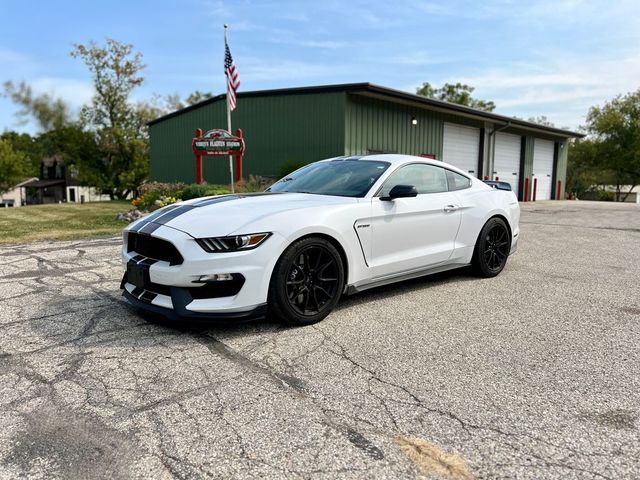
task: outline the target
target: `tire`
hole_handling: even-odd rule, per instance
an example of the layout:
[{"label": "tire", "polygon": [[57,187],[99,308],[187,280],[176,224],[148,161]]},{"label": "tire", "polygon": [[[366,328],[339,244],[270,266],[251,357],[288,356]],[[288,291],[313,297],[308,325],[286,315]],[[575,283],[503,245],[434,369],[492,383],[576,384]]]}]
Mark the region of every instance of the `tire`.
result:
[{"label": "tire", "polygon": [[295,242],[286,249],[277,262],[270,283],[268,298],[269,315],[278,318],[286,324],[297,326],[311,325],[324,319],[336,305],[344,289],[344,266],[339,252],[329,241],[316,237],[307,237]]},{"label": "tire", "polygon": [[504,220],[495,216],[486,222],[478,238],[474,252],[473,261],[473,265],[475,273],[480,276],[486,278],[495,277],[504,269],[510,252],[511,240],[509,230]]}]

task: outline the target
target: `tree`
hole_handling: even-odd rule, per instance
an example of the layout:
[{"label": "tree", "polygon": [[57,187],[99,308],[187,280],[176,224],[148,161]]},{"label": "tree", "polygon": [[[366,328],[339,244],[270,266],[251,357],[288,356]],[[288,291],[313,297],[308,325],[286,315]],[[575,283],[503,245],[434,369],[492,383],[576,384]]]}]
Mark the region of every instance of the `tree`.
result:
[{"label": "tree", "polygon": [[593,190],[594,186],[607,180],[594,166],[597,155],[596,151],[597,145],[592,139],[586,138],[584,139],[577,139],[569,143],[568,150],[568,158],[566,184],[566,191],[573,193],[579,198],[583,196],[586,192]]},{"label": "tree", "polygon": [[141,73],[144,68],[141,54],[133,51],[133,45],[124,44],[112,39],[107,39],[105,45],[101,46],[92,41],[86,45],[76,44],[71,54],[73,58],[80,58],[90,71],[96,92],[90,106],[85,106],[81,111],[81,118],[84,124],[94,129],[102,156],[86,166],[87,178],[92,178],[96,186],[109,191],[112,197],[124,198],[131,191],[137,188],[148,176],[149,162],[148,133],[146,123],[149,119],[149,106],[145,103],[135,103],[131,101],[132,92],[145,81]]},{"label": "tree", "polygon": [[555,127],[555,124],[551,121],[550,121],[546,116],[542,115],[541,116],[531,117],[528,118],[528,122],[535,123],[539,125],[550,127]]},{"label": "tree", "polygon": [[458,104],[485,111],[492,112],[496,107],[493,101],[488,101],[476,99],[471,96],[475,88],[465,84],[458,83],[454,84],[446,83],[440,88],[434,88],[429,82],[424,82],[421,87],[417,88],[416,93],[419,95]]},{"label": "tree", "polygon": [[4,140],[10,144],[14,152],[19,152],[25,156],[29,165],[28,176],[38,176],[39,166],[43,155],[41,143],[39,142],[37,137],[33,137],[26,133],[20,133],[13,131],[8,131],[0,134],[0,140]]},{"label": "tree", "polygon": [[[601,106],[592,107],[587,116],[587,130],[595,145],[595,151],[592,162],[594,166],[609,176],[612,182],[616,187],[616,201],[625,201],[628,195],[640,182],[640,89],[635,92],[622,96],[618,96]],[[628,185],[632,188],[621,198],[621,185]]]},{"label": "tree", "polygon": [[6,140],[0,139],[0,193],[10,190],[17,184],[30,175],[30,167],[28,159],[21,153],[14,151],[10,143]]},{"label": "tree", "polygon": [[10,81],[4,83],[4,96],[8,97],[14,102],[23,108],[18,112],[18,116],[22,119],[22,123],[26,123],[28,117],[33,117],[36,121],[41,131],[47,131],[67,125],[71,120],[71,114],[69,106],[60,98],[55,98],[49,94],[34,95],[32,88],[26,82],[22,82],[17,85]]},{"label": "tree", "polygon": [[171,94],[157,99],[157,101],[153,102],[163,113],[167,113],[185,108],[196,104],[213,97],[212,92],[201,92],[197,89],[185,99],[181,99],[179,93]]}]

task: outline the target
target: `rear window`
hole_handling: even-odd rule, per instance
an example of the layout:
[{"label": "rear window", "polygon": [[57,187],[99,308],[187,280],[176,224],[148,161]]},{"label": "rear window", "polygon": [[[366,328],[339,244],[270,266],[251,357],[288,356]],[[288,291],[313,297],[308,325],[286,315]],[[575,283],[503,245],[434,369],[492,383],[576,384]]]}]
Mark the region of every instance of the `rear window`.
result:
[{"label": "rear window", "polygon": [[471,184],[471,180],[467,177],[449,170],[447,170],[447,174],[448,190],[453,191],[460,190],[468,188]]}]

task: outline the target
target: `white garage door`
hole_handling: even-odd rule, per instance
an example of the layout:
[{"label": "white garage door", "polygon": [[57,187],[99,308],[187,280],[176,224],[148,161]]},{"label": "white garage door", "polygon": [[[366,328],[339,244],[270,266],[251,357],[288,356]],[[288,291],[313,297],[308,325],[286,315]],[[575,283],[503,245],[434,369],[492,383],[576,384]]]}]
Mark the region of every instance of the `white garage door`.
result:
[{"label": "white garage door", "polygon": [[554,152],[554,142],[540,139],[535,139],[534,147],[533,170],[533,177],[536,184],[536,200],[551,200],[552,180]]},{"label": "white garage door", "polygon": [[495,140],[494,169],[493,167],[494,178],[510,183],[515,194],[518,195],[519,175],[521,151],[521,136],[502,133],[497,133]]},{"label": "white garage door", "polygon": [[479,140],[480,130],[476,128],[444,123],[443,148],[443,161],[457,167],[478,178],[479,174],[477,171],[479,155]]}]

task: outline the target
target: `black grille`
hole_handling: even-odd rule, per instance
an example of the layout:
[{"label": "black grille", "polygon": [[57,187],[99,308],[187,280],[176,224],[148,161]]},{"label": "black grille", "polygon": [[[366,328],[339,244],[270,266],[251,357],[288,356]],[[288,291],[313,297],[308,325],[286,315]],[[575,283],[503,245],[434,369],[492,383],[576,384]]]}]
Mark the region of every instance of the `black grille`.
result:
[{"label": "black grille", "polygon": [[179,265],[183,263],[183,258],[174,245],[167,241],[159,238],[133,232],[128,232],[127,243],[127,251],[136,253],[146,257],[162,261],[166,261],[173,265]]}]

